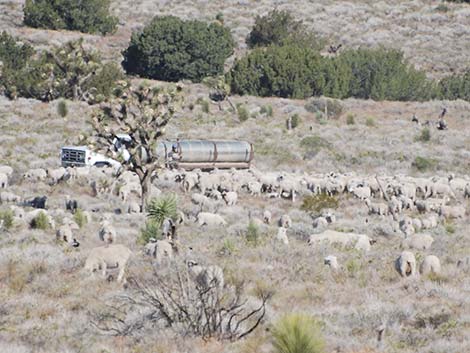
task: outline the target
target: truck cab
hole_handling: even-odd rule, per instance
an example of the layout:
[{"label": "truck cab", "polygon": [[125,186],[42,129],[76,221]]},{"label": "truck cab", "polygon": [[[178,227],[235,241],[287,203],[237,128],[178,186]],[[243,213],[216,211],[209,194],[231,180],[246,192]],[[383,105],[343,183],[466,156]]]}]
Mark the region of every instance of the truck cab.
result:
[{"label": "truck cab", "polygon": [[61,160],[61,165],[64,167],[81,167],[86,166],[107,167],[111,167],[117,170],[121,167],[121,163],[113,159],[107,157],[103,155],[92,151],[85,146],[66,146],[61,148],[60,156]]}]

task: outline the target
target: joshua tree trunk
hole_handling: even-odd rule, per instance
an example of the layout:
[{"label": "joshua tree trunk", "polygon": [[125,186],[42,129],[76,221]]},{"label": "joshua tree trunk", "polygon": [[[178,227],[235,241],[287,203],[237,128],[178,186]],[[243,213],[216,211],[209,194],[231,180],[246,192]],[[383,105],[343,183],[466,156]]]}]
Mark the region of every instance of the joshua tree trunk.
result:
[{"label": "joshua tree trunk", "polygon": [[141,179],[139,175],[139,177],[141,185],[142,192],[141,199],[141,212],[145,212],[145,210],[150,190],[151,183],[150,182],[150,173],[144,173]]}]

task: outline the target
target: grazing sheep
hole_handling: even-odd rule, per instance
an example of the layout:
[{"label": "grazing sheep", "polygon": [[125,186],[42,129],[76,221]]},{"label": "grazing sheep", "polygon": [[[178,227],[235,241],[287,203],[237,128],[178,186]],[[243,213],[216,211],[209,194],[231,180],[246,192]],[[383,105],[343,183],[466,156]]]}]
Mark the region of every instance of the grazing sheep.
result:
[{"label": "grazing sheep", "polygon": [[99,234],[99,239],[104,242],[108,244],[114,243],[116,240],[116,232],[114,228],[110,223],[108,220],[103,220],[100,225]]},{"label": "grazing sheep", "polygon": [[283,214],[279,220],[279,225],[280,227],[289,228],[292,226],[292,221],[290,216],[286,214]]},{"label": "grazing sheep", "polygon": [[362,200],[370,199],[371,195],[371,191],[370,187],[366,186],[360,186],[358,187],[354,187],[351,191],[352,194],[356,197]]},{"label": "grazing sheep", "polygon": [[336,270],[335,271],[340,269],[337,259],[337,257],[333,255],[329,255],[324,258],[324,264],[329,266],[332,270]]},{"label": "grazing sheep", "polygon": [[191,200],[194,204],[202,206],[206,205],[209,201],[208,197],[202,194],[198,193],[193,193],[191,196]]},{"label": "grazing sheep", "polygon": [[67,211],[68,210],[72,212],[70,213],[74,213],[77,211],[78,207],[78,201],[74,199],[71,199],[69,195],[66,195],[65,206]]},{"label": "grazing sheep", "polygon": [[156,240],[152,237],[146,245],[144,250],[146,254],[151,256],[155,258],[158,265],[162,264],[164,261],[172,259],[174,254],[174,243],[167,240]]},{"label": "grazing sheep", "polygon": [[247,185],[247,187],[249,191],[252,196],[259,196],[261,195],[262,185],[260,182],[249,182]]},{"label": "grazing sheep", "polygon": [[184,175],[184,179],[182,184],[183,190],[186,193],[191,191],[198,183],[199,176],[195,173],[193,172],[191,173],[187,173]]},{"label": "grazing sheep", "polygon": [[316,228],[322,229],[327,228],[328,224],[329,224],[326,218],[322,216],[315,218],[313,222],[313,227]]},{"label": "grazing sheep", "polygon": [[281,242],[286,245],[290,244],[287,236],[287,229],[283,227],[279,227],[275,239],[280,242]]},{"label": "grazing sheep", "polygon": [[432,273],[437,275],[441,273],[441,266],[440,261],[438,257],[433,255],[429,255],[424,258],[424,259],[422,263],[421,262],[420,271],[421,275],[428,275]]},{"label": "grazing sheep", "polygon": [[222,268],[216,265],[210,266],[202,266],[197,264],[199,263],[192,261],[188,261],[189,272],[193,277],[196,283],[203,289],[209,289],[214,288],[218,290],[223,289],[224,285],[224,277]]},{"label": "grazing sheep", "polygon": [[439,215],[447,219],[458,218],[465,218],[465,216],[466,210],[464,206],[444,206],[444,205],[439,208]]},{"label": "grazing sheep", "polygon": [[44,181],[47,177],[47,172],[43,169],[39,168],[37,169],[32,169],[23,174],[23,178],[30,181]]},{"label": "grazing sheep", "polygon": [[327,230],[321,233],[310,235],[308,243],[311,245],[321,243],[323,242],[336,243],[340,244],[344,246],[352,246],[358,250],[369,251],[371,247],[372,241],[367,235],[354,233],[339,232],[331,230]]},{"label": "grazing sheep", "polygon": [[74,247],[79,247],[80,243],[73,236],[73,229],[75,229],[75,227],[71,224],[64,224],[59,227],[56,232],[56,239],[59,241],[63,241]]},{"label": "grazing sheep", "polygon": [[231,191],[229,192],[224,192],[222,195],[225,201],[228,206],[232,206],[236,204],[238,199],[238,196],[236,192]]},{"label": "grazing sheep", "polygon": [[218,201],[222,199],[223,199],[223,195],[220,191],[216,190],[210,190],[210,192],[205,196],[207,196]]},{"label": "grazing sheep", "polygon": [[13,174],[13,168],[9,166],[5,165],[0,165],[0,173],[3,174],[7,175],[10,178]]},{"label": "grazing sheep", "polygon": [[107,269],[118,268],[119,272],[117,279],[118,283],[122,281],[124,276],[126,265],[132,253],[126,246],[119,244],[112,244],[107,246],[97,247],[92,249],[86,260],[84,270],[92,274],[98,270],[102,270],[102,275],[106,278]]},{"label": "grazing sheep", "polygon": [[20,196],[18,196],[10,192],[6,191],[2,191],[1,193],[0,191],[0,203],[6,203],[21,202],[21,200]]},{"label": "grazing sheep", "polygon": [[270,211],[269,210],[265,210],[263,213],[263,222],[266,224],[270,224],[272,219],[272,215]]},{"label": "grazing sheep", "polygon": [[162,223],[162,236],[170,241],[175,239],[176,233],[176,226],[174,222],[171,218],[165,218]]},{"label": "grazing sheep", "polygon": [[140,209],[140,204],[136,201],[129,201],[127,207],[127,211],[129,214],[133,214],[140,213],[141,207]]},{"label": "grazing sheep", "polygon": [[402,247],[407,248],[419,250],[425,250],[429,249],[434,241],[433,237],[431,235],[427,234],[417,233],[419,234],[414,234],[409,236],[405,239],[402,242]]},{"label": "grazing sheep", "polygon": [[0,189],[6,189],[8,186],[8,178],[7,174],[1,173],[0,174]]},{"label": "grazing sheep", "polygon": [[210,226],[226,226],[227,222],[218,214],[211,213],[207,212],[200,212],[197,216],[197,221],[200,227],[205,225]]},{"label": "grazing sheep", "polygon": [[368,197],[365,201],[366,204],[369,210],[369,214],[376,214],[381,216],[385,216],[387,213],[389,209],[389,207],[384,203],[372,203]]},{"label": "grazing sheep", "polygon": [[119,196],[122,201],[127,201],[131,193],[135,193],[139,198],[141,195],[141,188],[140,184],[136,183],[129,183],[120,187],[119,192]]},{"label": "grazing sheep", "polygon": [[416,260],[414,254],[408,251],[403,251],[400,256],[399,256],[395,262],[395,268],[402,277],[414,277],[416,274]]},{"label": "grazing sheep", "polygon": [[67,174],[67,172],[65,168],[63,167],[61,167],[57,169],[47,169],[47,175],[49,178],[51,184],[53,185],[58,183],[66,178]]},{"label": "grazing sheep", "polygon": [[396,196],[393,195],[388,203],[388,212],[393,215],[393,214],[397,214],[401,212],[402,210],[402,202],[399,201]]},{"label": "grazing sheep", "polygon": [[39,209],[46,209],[47,196],[37,196],[24,202],[25,206],[27,206]]}]

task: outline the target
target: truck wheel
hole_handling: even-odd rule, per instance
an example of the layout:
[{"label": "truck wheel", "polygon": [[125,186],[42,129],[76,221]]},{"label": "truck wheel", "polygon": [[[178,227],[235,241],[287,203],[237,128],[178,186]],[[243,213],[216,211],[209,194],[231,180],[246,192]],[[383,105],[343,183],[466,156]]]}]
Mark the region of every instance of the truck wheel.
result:
[{"label": "truck wheel", "polygon": [[101,168],[105,167],[109,167],[111,165],[107,162],[97,162],[93,165],[96,167]]}]

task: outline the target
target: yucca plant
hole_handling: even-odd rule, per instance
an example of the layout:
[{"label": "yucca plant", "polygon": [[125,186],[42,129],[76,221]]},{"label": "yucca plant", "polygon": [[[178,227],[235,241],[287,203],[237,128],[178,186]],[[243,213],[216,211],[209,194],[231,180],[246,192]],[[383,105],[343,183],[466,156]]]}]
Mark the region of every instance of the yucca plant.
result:
[{"label": "yucca plant", "polygon": [[324,351],[325,344],[320,331],[320,326],[317,320],[310,316],[302,314],[290,314],[285,316],[278,321],[273,329],[273,344],[275,353],[319,353]]},{"label": "yucca plant", "polygon": [[171,218],[175,220],[177,216],[177,196],[173,194],[169,194],[164,196],[157,198],[152,199],[149,203],[147,207],[147,215],[150,220],[154,222],[156,227],[161,227],[162,223],[165,218]]},{"label": "yucca plant", "polygon": [[148,220],[143,228],[141,228],[140,232],[140,236],[137,242],[140,244],[144,245],[148,243],[149,242],[151,238],[158,240],[162,238],[161,235],[160,228],[156,223],[156,222],[152,220]]}]

